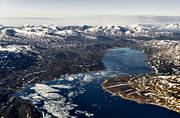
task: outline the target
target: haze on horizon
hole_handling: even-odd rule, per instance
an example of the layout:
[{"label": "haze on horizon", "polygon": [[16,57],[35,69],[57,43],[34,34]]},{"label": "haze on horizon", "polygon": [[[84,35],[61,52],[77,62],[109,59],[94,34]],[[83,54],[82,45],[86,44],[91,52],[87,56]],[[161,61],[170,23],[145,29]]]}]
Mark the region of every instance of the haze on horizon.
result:
[{"label": "haze on horizon", "polygon": [[12,25],[35,24],[47,24],[70,25],[79,25],[88,24],[92,25],[115,24],[134,24],[152,23],[150,24],[157,23],[180,23],[180,6],[179,8],[180,1],[178,0],[169,1],[161,0],[151,0],[147,1],[143,0],[0,0],[0,24],[5,25]]}]

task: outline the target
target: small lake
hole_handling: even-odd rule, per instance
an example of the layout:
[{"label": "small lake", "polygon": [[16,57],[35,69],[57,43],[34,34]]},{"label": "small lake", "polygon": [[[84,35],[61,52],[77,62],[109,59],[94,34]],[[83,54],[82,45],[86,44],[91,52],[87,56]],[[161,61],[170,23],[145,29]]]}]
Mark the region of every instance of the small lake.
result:
[{"label": "small lake", "polygon": [[62,117],[66,118],[67,117],[76,116],[79,118],[91,117],[96,118],[179,118],[180,115],[175,112],[169,110],[158,106],[146,104],[140,104],[136,102],[128,100],[123,99],[118,96],[113,96],[109,93],[102,89],[101,83],[105,80],[112,77],[122,76],[130,74],[132,75],[144,73],[148,73],[153,71],[145,62],[146,58],[141,51],[134,50],[127,48],[116,48],[111,50],[104,56],[103,60],[106,70],[102,71],[94,72],[83,73],[74,75],[67,76],[53,81],[43,83],[39,83],[32,86],[27,87],[24,91],[18,94],[24,99],[31,101],[35,106],[43,111],[45,115],[44,116],[49,118],[54,117]]}]

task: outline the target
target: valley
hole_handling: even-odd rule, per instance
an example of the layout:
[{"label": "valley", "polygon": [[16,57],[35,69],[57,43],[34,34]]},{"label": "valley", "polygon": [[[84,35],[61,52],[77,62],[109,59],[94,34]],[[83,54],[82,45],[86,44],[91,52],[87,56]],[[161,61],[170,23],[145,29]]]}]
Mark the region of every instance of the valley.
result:
[{"label": "valley", "polygon": [[[130,48],[142,51],[147,58],[147,62],[150,67],[154,69],[153,75],[149,74],[141,75],[135,75],[133,76],[114,79],[107,78],[103,84],[104,89],[116,95],[119,95],[125,98],[140,102],[161,105],[159,106],[164,106],[172,110],[179,112],[179,100],[178,96],[179,90],[180,58],[180,43],[179,38],[180,26],[177,24],[170,24],[165,26],[157,25],[143,25],[121,26],[73,26],[39,25],[35,26],[31,25],[25,25],[21,27],[16,27],[0,26],[0,61],[1,65],[0,76],[0,116],[3,116],[5,111],[9,111],[9,106],[14,106],[14,95],[27,87],[36,83],[45,82],[73,74],[90,72],[94,72],[106,69],[102,61],[108,50],[117,47]],[[170,88],[163,90],[161,88],[157,88],[162,83],[156,81],[164,80],[164,76],[168,80],[162,86],[168,86],[172,83]],[[154,96],[145,96],[145,94],[156,94],[161,95],[161,99]],[[173,104],[164,104],[165,102],[170,101],[170,103],[173,96]],[[143,93],[141,94],[128,94],[135,91]],[[125,86],[120,87],[118,86],[125,83]],[[154,103],[153,100],[157,100],[159,102]],[[143,89],[146,92],[142,92]]]}]

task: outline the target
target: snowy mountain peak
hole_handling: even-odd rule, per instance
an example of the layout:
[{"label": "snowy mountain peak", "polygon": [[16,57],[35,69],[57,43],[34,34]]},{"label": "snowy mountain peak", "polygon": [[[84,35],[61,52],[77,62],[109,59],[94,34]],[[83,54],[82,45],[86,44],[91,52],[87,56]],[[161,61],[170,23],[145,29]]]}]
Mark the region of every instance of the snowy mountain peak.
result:
[{"label": "snowy mountain peak", "polygon": [[13,36],[31,36],[35,37],[39,36],[39,37],[43,36],[48,37],[55,37],[74,36],[79,36],[80,34],[87,37],[94,35],[110,35],[119,36],[123,35],[134,36],[150,36],[148,35],[154,33],[154,35],[161,35],[159,34],[175,31],[180,31],[180,25],[178,24],[159,25],[155,25],[147,24],[148,25],[139,24],[123,26],[112,25],[96,26],[90,26],[86,25],[78,26],[68,26],[48,25],[33,25],[25,24],[24,26],[20,27],[5,27],[1,25],[0,26],[0,30],[1,34],[0,35]]},{"label": "snowy mountain peak", "polygon": [[167,29],[175,29],[180,28],[180,25],[178,24],[169,24],[164,27]]}]

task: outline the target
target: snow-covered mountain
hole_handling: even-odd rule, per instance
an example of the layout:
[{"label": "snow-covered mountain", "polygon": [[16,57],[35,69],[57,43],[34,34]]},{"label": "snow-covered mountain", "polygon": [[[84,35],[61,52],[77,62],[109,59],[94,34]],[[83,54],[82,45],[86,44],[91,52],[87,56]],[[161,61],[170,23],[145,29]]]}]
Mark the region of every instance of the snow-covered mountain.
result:
[{"label": "snow-covered mountain", "polygon": [[170,31],[171,29],[171,31],[176,30],[180,30],[180,24],[166,24],[168,25],[161,26],[160,25],[159,30],[166,30]]},{"label": "snow-covered mountain", "polygon": [[83,25],[85,26],[67,26],[47,25],[25,25],[21,27],[7,27],[0,25],[0,35],[7,36],[30,36],[37,37],[41,36],[50,37],[56,37],[73,36],[77,36],[81,35],[83,36],[87,36],[91,35],[91,36],[95,35],[98,36],[96,35],[122,36],[122,35],[127,36],[140,36],[149,37],[156,36],[164,34],[168,34],[172,32],[180,32],[180,25],[178,24],[158,25],[144,25],[140,24],[138,25],[118,26],[113,25],[103,26],[89,26]]}]

